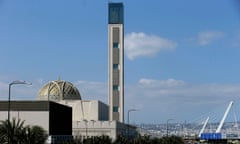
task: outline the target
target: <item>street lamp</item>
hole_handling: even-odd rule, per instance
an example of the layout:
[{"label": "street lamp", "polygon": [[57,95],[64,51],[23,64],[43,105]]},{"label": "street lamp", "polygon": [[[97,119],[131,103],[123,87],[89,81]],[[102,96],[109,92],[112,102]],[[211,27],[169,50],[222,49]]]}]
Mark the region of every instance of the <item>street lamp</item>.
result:
[{"label": "street lamp", "polygon": [[130,112],[137,111],[137,109],[129,109],[128,112],[128,125],[127,134],[129,138],[129,127],[130,125],[129,120]]},{"label": "street lamp", "polygon": [[129,121],[130,112],[135,111],[137,111],[137,109],[129,109],[128,112],[128,124],[130,124]]},{"label": "street lamp", "polygon": [[173,120],[175,119],[168,119],[167,122],[167,138],[168,136],[168,125],[169,121]]},{"label": "street lamp", "polygon": [[87,127],[88,121],[85,119],[82,120],[85,122],[86,134],[86,138],[88,138],[88,125]]},{"label": "street lamp", "polygon": [[[32,83],[29,83],[25,81],[20,80],[16,80],[12,82],[9,84],[9,88],[8,103],[8,125],[10,124],[10,106],[11,92],[11,86],[14,85],[21,84],[28,85],[32,85]],[[10,135],[10,127],[8,126],[9,129],[8,130],[8,144],[10,143],[10,138],[9,133]]]}]

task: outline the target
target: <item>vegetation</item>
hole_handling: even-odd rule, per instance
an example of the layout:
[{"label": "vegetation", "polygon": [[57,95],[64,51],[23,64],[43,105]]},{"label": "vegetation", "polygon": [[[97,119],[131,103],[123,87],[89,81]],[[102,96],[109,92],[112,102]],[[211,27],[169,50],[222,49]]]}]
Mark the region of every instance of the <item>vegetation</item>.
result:
[{"label": "vegetation", "polygon": [[38,126],[24,126],[24,121],[13,119],[12,122],[7,121],[9,120],[1,121],[0,128],[0,143],[3,144],[8,144],[8,140],[9,142],[9,144],[44,144],[47,138],[47,135],[43,128]]},{"label": "vegetation", "polygon": [[44,144],[48,136],[42,127],[38,126],[34,126],[30,127],[29,126],[25,128],[26,138],[26,143],[24,144]]},{"label": "vegetation", "polygon": [[82,140],[78,139],[74,139],[74,141],[72,142],[67,143],[70,144],[184,144],[184,142],[182,138],[180,137],[174,136],[158,138],[152,138],[149,136],[139,136],[135,138],[131,139],[125,138],[127,137],[123,137],[119,136],[113,143],[112,140],[107,136],[100,136],[96,137],[92,137],[87,139]]},{"label": "vegetation", "polygon": [[[8,140],[10,144],[42,144],[46,143],[47,135],[43,128],[38,126],[24,126],[24,121],[13,119],[10,123],[8,120],[2,121],[1,120],[0,127],[0,144],[8,144]],[[180,137],[174,136],[158,138],[152,138],[149,136],[138,136],[130,139],[125,137],[119,136],[114,142],[110,137],[106,136],[99,136],[91,137],[84,139],[79,139],[77,138],[71,141],[66,142],[61,142],[61,144],[184,144],[184,140]]]}]

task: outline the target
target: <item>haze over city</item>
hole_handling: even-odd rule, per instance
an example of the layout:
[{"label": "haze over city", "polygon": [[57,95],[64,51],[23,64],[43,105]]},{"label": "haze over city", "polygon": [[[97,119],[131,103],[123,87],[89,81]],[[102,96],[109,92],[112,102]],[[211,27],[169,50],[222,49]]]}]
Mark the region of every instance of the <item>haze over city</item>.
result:
[{"label": "haze over city", "polygon": [[[240,56],[240,6],[238,0],[210,0],[203,0],[199,1],[185,0],[181,1],[173,0],[164,1],[152,0],[147,1],[143,0],[123,0],[124,6],[125,56],[125,115],[128,109],[139,109],[131,114],[131,123],[166,123],[167,119],[175,119],[171,122],[198,122],[210,116],[210,121],[220,121],[231,99],[235,103],[226,121],[234,121],[233,112],[240,118],[240,70],[239,66]],[[81,0],[63,1],[65,0],[17,1],[0,0],[0,100],[8,100],[8,84],[13,81],[19,79],[33,82],[32,86],[24,86],[20,85],[12,87],[12,100],[34,100],[42,86],[49,81],[59,79],[70,81],[78,88],[83,99],[98,99],[108,104],[107,84],[108,80],[108,59],[107,6],[108,0]]]}]

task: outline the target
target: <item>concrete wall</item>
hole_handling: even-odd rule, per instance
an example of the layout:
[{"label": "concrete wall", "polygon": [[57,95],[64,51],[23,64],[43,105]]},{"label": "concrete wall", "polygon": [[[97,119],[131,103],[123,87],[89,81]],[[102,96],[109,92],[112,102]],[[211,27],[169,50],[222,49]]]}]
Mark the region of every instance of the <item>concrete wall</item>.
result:
[{"label": "concrete wall", "polygon": [[72,116],[73,121],[80,121],[85,120],[90,121],[92,120],[97,121],[101,120],[104,121],[108,120],[108,106],[105,104],[97,100],[63,100],[59,102],[59,103],[72,107]]},{"label": "concrete wall", "polygon": [[[25,126],[28,125],[35,125],[40,126],[50,135],[72,135],[72,108],[64,105],[49,101],[11,101],[10,104],[10,110],[9,112],[11,121],[13,117],[14,118],[19,119],[24,121]],[[9,104],[8,101],[0,101],[0,120],[7,120],[8,118],[8,108]]]},{"label": "concrete wall", "polygon": [[76,137],[82,137],[82,138],[94,136],[100,136],[104,135],[108,136],[113,139],[111,140],[116,140],[117,136],[119,135],[123,135],[123,136],[127,134],[127,125],[123,124],[124,123],[120,123],[117,121],[74,121],[73,124],[73,136]]},{"label": "concrete wall", "polygon": [[[47,111],[11,111],[10,114],[11,118],[10,119],[14,118],[26,121],[23,123],[26,125],[36,125],[40,126],[44,128],[44,130],[49,131],[49,112]],[[6,120],[8,118],[7,115],[8,112],[6,111],[0,111],[0,120]]]}]

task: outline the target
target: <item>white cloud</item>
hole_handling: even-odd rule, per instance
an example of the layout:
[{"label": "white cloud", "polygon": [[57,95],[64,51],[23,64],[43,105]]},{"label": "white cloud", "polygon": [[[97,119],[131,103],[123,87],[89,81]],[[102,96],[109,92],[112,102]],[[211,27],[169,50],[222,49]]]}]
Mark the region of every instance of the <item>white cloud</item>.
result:
[{"label": "white cloud", "polygon": [[172,78],[165,80],[156,80],[143,78],[139,80],[139,84],[143,85],[141,86],[150,87],[172,87],[183,86],[185,84],[184,81],[180,80],[176,80]]},{"label": "white cloud", "polygon": [[200,32],[198,35],[198,39],[197,37],[198,43],[202,46],[204,46],[210,44],[210,43],[223,37],[224,35],[224,33],[219,31],[208,31],[204,32]]},{"label": "white cloud", "polygon": [[203,101],[205,101],[204,97],[206,97],[211,99],[222,97],[231,97],[238,96],[240,93],[240,84],[238,85],[215,84],[215,83],[196,85],[187,83],[182,80],[177,80],[172,78],[165,80],[156,80],[143,78],[139,80],[139,86],[137,91],[141,91],[145,93],[147,97],[151,96],[152,97],[162,97],[169,96],[177,98],[178,98],[180,95],[182,99],[192,97],[196,98],[191,100],[193,101],[197,99]]},{"label": "white cloud", "polygon": [[142,32],[137,33],[133,32],[125,35],[125,51],[127,55],[127,57],[131,60],[135,59],[136,57],[147,56],[151,56],[155,55],[159,52],[163,50],[173,50],[177,45],[175,42],[155,35],[148,35]]},{"label": "white cloud", "polygon": [[107,103],[108,96],[107,85],[106,83],[91,81],[84,81],[80,80],[74,83],[74,84],[78,89],[81,95],[82,99],[89,100],[99,100],[105,102],[103,103]]},{"label": "white cloud", "polygon": [[44,80],[42,78],[38,78],[36,81],[38,82],[36,83],[43,85],[44,84]]},{"label": "white cloud", "polygon": [[[185,81],[172,78],[161,80],[156,79],[140,78],[138,83],[132,84],[125,84],[125,111],[131,108],[139,109],[139,112],[134,113],[131,115],[133,120],[134,118],[137,123],[142,122],[164,122],[168,118],[173,118],[177,121],[182,121],[186,119],[195,119],[199,117],[203,114],[213,110],[220,111],[220,118],[224,112],[227,105],[229,101],[236,100],[235,105],[237,110],[240,105],[236,104],[240,98],[240,84],[220,84],[216,83],[200,84],[191,84]],[[108,102],[108,98],[107,83],[103,82],[87,81],[82,81],[80,80],[72,83],[79,89],[81,95],[83,100],[98,100],[102,101],[107,104]],[[19,99],[24,100],[34,100],[39,90],[43,85],[41,79],[39,84],[39,80],[32,80],[33,85],[29,87],[21,85],[15,86],[12,90],[12,98],[15,100]],[[6,100],[8,96],[8,83],[0,81],[0,100]]]},{"label": "white cloud", "polygon": [[8,96],[8,84],[4,83],[5,82],[0,82],[0,100],[4,100],[5,99],[6,100]]},{"label": "white cloud", "polygon": [[[78,89],[79,90],[82,97],[82,99],[87,100],[96,100],[96,99],[104,102],[107,103],[108,96],[107,93],[107,84],[105,83],[90,81],[81,81],[81,80],[73,83]],[[11,92],[12,98],[15,100],[35,100],[37,95],[38,95],[39,90],[49,81],[44,81],[43,79],[39,78],[35,80],[30,81],[32,82],[32,85],[30,86],[23,85],[19,85],[12,87]],[[0,100],[7,100],[8,98],[8,83],[0,81]]]},{"label": "white cloud", "polygon": [[[182,80],[177,80],[172,78],[164,80],[158,80],[142,78],[138,81],[138,85],[129,85],[125,87],[125,103],[126,109],[134,108],[141,109],[139,113],[144,113],[144,116],[136,113],[135,119],[141,122],[141,119],[146,119],[148,116],[150,121],[156,117],[156,114],[162,116],[159,119],[159,121],[169,118],[173,118],[179,121],[183,121],[187,119],[195,119],[207,114],[209,111],[213,112],[212,116],[221,118],[224,112],[226,107],[231,100],[235,101],[235,106],[237,110],[240,105],[238,105],[240,97],[240,84],[220,84],[216,83],[198,84],[191,84]],[[216,119],[217,121],[220,119]]]},{"label": "white cloud", "polygon": [[[14,100],[34,100],[36,98],[38,90],[39,90],[39,86],[35,81],[33,85],[12,85],[11,90],[11,99]],[[9,83],[3,82],[0,81],[0,100],[6,100],[8,99],[9,89]]]},{"label": "white cloud", "polygon": [[240,31],[236,32],[236,33],[232,39],[231,44],[232,42],[231,46],[234,48],[240,48]]}]

